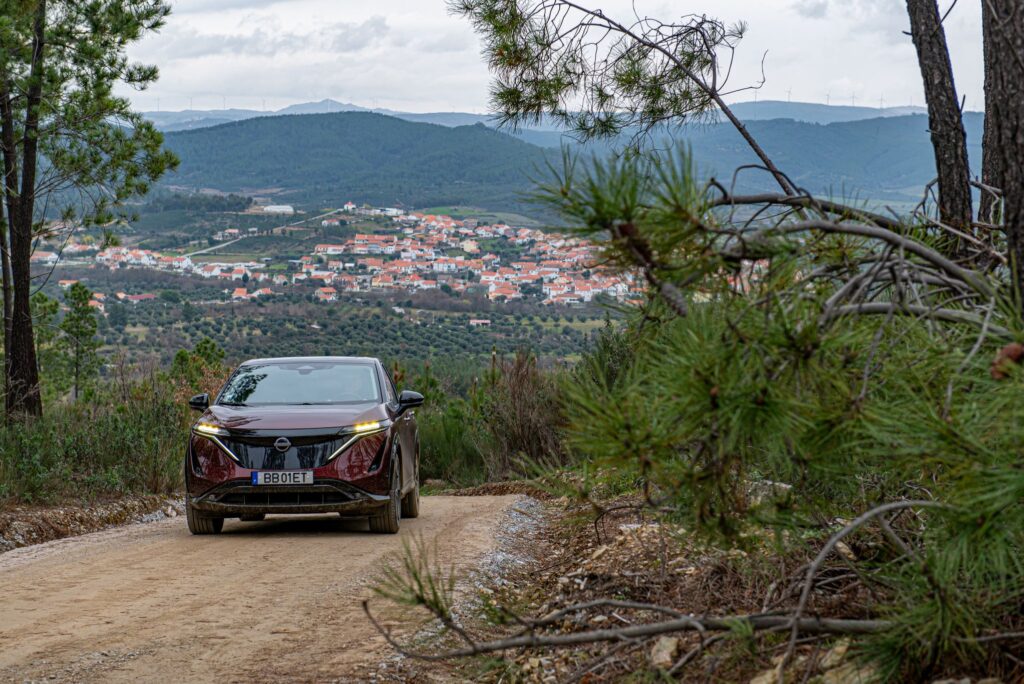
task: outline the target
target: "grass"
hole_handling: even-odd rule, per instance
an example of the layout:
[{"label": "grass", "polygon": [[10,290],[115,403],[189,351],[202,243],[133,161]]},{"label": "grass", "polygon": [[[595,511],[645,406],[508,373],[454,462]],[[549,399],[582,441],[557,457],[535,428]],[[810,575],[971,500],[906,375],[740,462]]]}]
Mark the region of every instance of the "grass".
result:
[{"label": "grass", "polygon": [[504,223],[510,225],[525,227],[538,227],[542,224],[527,216],[511,212],[490,211],[479,207],[463,206],[440,206],[416,210],[420,213],[439,215],[446,215],[458,220],[473,218],[479,220],[481,224],[494,223]]},{"label": "grass", "polygon": [[92,397],[74,404],[50,406],[44,417],[30,423],[9,425],[0,432],[0,502],[45,503],[73,500],[93,500],[131,494],[166,494],[181,488],[181,457],[186,431],[182,406],[169,388],[141,384],[133,387],[126,399],[109,396]]}]

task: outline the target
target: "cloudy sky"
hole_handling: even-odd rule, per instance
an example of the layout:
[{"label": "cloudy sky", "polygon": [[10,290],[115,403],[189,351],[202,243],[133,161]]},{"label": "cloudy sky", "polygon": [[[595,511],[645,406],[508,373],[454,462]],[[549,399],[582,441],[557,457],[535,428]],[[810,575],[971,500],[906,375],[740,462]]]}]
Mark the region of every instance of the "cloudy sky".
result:
[{"label": "cloudy sky", "polygon": [[[131,48],[132,58],[159,66],[162,79],[147,91],[130,95],[142,110],[218,109],[224,106],[271,110],[294,103],[331,98],[364,106],[411,111],[486,111],[489,76],[480,56],[480,43],[464,20],[449,15],[442,0],[172,0],[173,13],[164,29]],[[912,41],[902,32],[908,28],[904,0],[590,0],[612,17],[632,18],[634,4],[642,14],[667,19],[689,13],[706,13],[728,22],[746,21],[749,31],[738,48],[731,86],[755,86],[761,79],[762,57],[765,80],[757,99],[885,105],[924,104]],[[980,2],[959,2],[945,23],[959,89],[968,109],[981,109],[983,102]],[[753,100],[752,92],[733,95],[732,100]],[[954,0],[939,0],[943,12]]]}]

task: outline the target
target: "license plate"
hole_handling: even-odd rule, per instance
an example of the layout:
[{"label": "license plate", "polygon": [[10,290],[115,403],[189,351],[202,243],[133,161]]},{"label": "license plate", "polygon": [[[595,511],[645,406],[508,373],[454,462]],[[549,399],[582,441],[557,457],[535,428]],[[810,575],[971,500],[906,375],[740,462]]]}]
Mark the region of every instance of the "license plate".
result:
[{"label": "license plate", "polygon": [[258,471],[251,473],[251,479],[252,485],[311,485],[314,481],[312,469],[302,471]]}]

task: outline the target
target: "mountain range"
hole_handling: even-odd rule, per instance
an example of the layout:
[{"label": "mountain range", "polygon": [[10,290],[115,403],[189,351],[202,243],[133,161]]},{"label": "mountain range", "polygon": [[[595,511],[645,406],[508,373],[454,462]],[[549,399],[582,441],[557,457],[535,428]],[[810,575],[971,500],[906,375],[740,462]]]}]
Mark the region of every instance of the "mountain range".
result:
[{"label": "mountain range", "polygon": [[[348,200],[391,206],[420,207],[452,204],[469,205],[495,210],[529,211],[524,199],[535,178],[544,178],[546,164],[558,158],[557,147],[575,142],[556,130],[528,129],[510,135],[473,119],[471,114],[419,114],[415,120],[374,112],[301,113],[331,104],[315,103],[280,114],[245,118],[214,126],[166,132],[166,145],[181,157],[181,167],[164,181],[170,186],[267,195],[304,207],[337,206]],[[748,128],[778,165],[799,185],[814,193],[886,203],[908,203],[918,200],[924,186],[935,174],[927,117],[921,114],[869,117],[866,108],[841,108],[835,113],[797,104],[803,116],[820,118],[825,122],[746,116]],[[656,142],[660,148],[682,143],[691,149],[699,174],[730,182],[734,169],[758,161],[729,124],[712,123],[680,127]],[[965,116],[972,166],[979,162],[983,114],[969,112]],[[770,190],[775,187],[769,175],[747,169],[737,179],[743,190]],[[605,143],[578,148],[584,154],[606,154],[613,146]],[[768,114],[780,103],[761,102],[753,106]],[[830,122],[826,119],[846,116],[858,118]]]},{"label": "mountain range", "polygon": [[[415,122],[428,123],[454,127],[478,123],[493,126],[497,124],[495,116],[462,112],[411,113],[387,109],[369,108],[325,98],[319,101],[296,104],[272,111],[241,109],[162,111],[143,112],[143,115],[164,131],[190,130],[259,117],[299,114],[315,114],[349,112],[373,112]],[[927,113],[923,107],[901,107],[877,108],[766,100],[758,102],[741,102],[730,105],[734,112],[744,121],[786,118],[811,123],[830,123]],[[559,128],[554,122],[545,122],[529,126],[531,130],[555,131]]]}]

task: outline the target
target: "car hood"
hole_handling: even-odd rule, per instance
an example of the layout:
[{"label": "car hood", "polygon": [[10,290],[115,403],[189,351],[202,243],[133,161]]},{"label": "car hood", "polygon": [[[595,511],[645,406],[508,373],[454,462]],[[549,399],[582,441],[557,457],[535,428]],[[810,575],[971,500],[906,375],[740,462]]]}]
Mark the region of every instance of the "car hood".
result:
[{"label": "car hood", "polygon": [[363,422],[383,420],[389,417],[383,405],[375,403],[325,406],[289,406],[233,407],[218,405],[210,406],[200,420],[212,422],[231,430],[302,430],[313,429],[336,430]]}]

